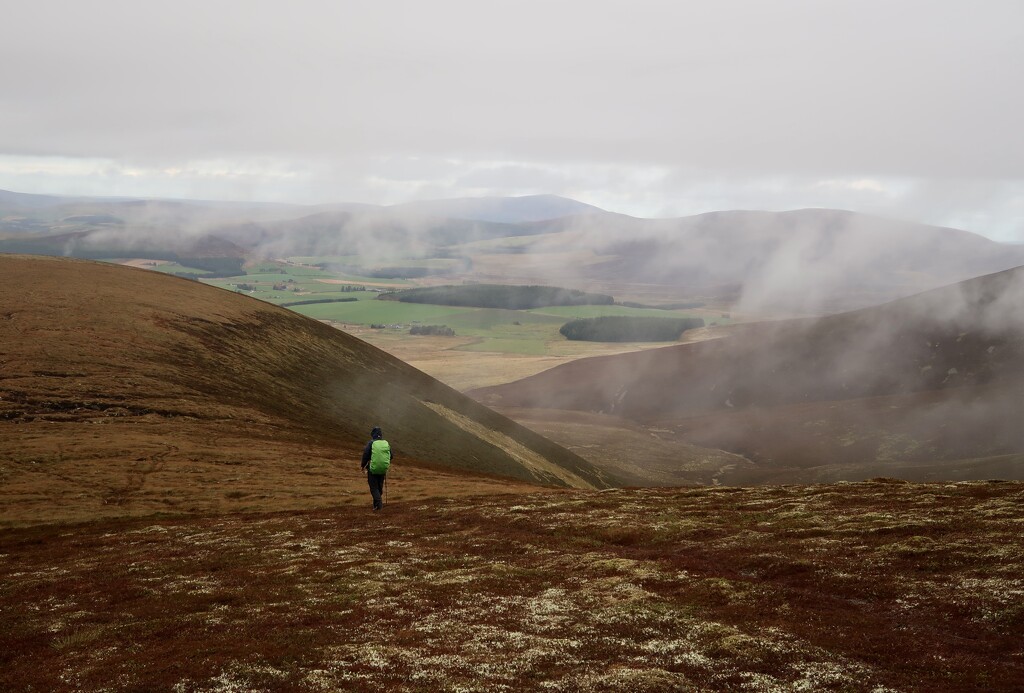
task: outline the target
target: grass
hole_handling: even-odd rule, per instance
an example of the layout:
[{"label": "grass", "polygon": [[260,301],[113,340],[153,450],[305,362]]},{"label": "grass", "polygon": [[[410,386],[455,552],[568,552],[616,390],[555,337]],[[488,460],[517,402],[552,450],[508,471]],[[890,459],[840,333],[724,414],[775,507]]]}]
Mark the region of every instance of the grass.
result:
[{"label": "grass", "polygon": [[173,690],[393,690],[760,691],[843,690],[855,691],[1018,690],[1024,683],[1020,644],[1024,638],[1024,551],[1018,529],[1024,518],[1024,483],[893,484],[882,481],[826,486],[564,492],[391,503],[381,515],[353,509],[138,520],[0,531],[0,686],[6,690],[99,689]]},{"label": "grass", "polygon": [[496,331],[503,332],[506,336],[512,333],[535,336],[538,329],[546,336],[552,328],[557,335],[557,328],[564,322],[560,319],[547,316],[537,315],[524,311],[482,308],[472,308],[466,310],[453,319],[452,326],[469,333],[475,330],[479,331],[480,336],[491,336]]},{"label": "grass", "polygon": [[[343,292],[338,285],[318,280],[327,279],[374,286],[383,282],[397,286],[415,286],[414,282],[401,279],[381,279],[327,271],[305,265],[324,262],[355,265],[360,258],[352,256],[330,257],[292,257],[288,262],[263,262],[249,268],[246,276],[203,280],[209,284],[235,292],[239,283],[254,285],[255,289],[245,294],[276,304],[309,298],[357,298],[359,302],[294,306],[288,308],[312,318],[346,324],[365,325],[379,324],[410,326],[414,323],[429,324],[446,324],[456,330],[457,335],[479,338],[474,343],[460,347],[463,351],[533,356],[548,356],[565,349],[559,346],[564,340],[556,329],[573,317],[590,317],[613,315],[667,317],[675,312],[614,306],[570,306],[521,311],[376,301],[379,292]],[[434,268],[449,266],[457,261],[444,258],[433,258],[394,263],[402,266]],[[288,283],[287,291],[274,290],[273,284]]]},{"label": "grass", "polygon": [[407,326],[413,322],[436,324],[445,323],[449,316],[456,316],[469,309],[464,309],[442,306],[407,304],[391,301],[362,300],[352,303],[320,304],[294,306],[291,310],[316,319],[365,324],[403,324]]},{"label": "grass", "polygon": [[449,325],[458,335],[477,337],[479,341],[457,348],[468,351],[487,351],[525,355],[545,355],[549,353],[549,344],[553,341],[564,341],[557,331],[562,323],[562,319],[520,311],[442,306],[370,300],[377,295],[359,293],[338,293],[338,297],[359,296],[362,300],[351,303],[317,304],[290,307],[295,311],[313,318],[343,323],[401,325],[407,329],[412,323]]},{"label": "grass", "polygon": [[479,341],[459,347],[460,351],[481,352],[497,352],[510,354],[542,356],[548,354],[548,349],[545,343],[537,340],[511,338],[507,339],[495,338],[484,338]]}]

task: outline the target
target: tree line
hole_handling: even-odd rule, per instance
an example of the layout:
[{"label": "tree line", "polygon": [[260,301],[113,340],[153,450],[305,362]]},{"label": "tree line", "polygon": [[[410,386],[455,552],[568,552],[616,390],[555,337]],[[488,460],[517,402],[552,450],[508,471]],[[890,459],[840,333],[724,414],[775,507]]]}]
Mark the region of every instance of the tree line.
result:
[{"label": "tree line", "polygon": [[550,286],[527,286],[484,284],[468,284],[470,285],[414,288],[380,295],[381,300],[396,300],[402,302],[469,307],[494,308],[518,310],[556,306],[591,305],[610,305],[615,302],[612,296]]},{"label": "tree line", "polygon": [[445,325],[413,325],[410,329],[409,335],[423,335],[446,336],[455,336],[455,330]]},{"label": "tree line", "polygon": [[705,326],[705,321],[700,318],[669,318],[613,316],[572,320],[561,327],[560,333],[568,339],[578,341],[613,342],[647,342],[676,341],[685,330]]},{"label": "tree line", "polygon": [[325,303],[346,302],[353,302],[359,300],[354,297],[342,297],[340,298],[330,298],[310,299],[286,302],[283,302],[277,305],[284,307],[291,307],[295,306]]}]

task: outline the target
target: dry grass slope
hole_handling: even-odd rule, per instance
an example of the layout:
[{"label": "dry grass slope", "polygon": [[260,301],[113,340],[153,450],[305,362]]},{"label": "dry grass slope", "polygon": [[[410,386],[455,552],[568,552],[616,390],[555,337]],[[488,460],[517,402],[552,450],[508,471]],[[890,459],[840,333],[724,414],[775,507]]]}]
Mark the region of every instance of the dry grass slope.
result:
[{"label": "dry grass slope", "polygon": [[[605,485],[601,474],[578,457],[360,340],[284,309],[190,281],[132,268],[58,258],[0,256],[0,275],[6,279],[0,314],[0,523],[90,519],[102,516],[240,509],[302,508],[329,504],[362,488],[357,459],[371,426],[382,425],[393,443],[410,485],[421,480],[423,497],[466,484],[469,476],[487,475],[526,483],[588,487]],[[486,440],[435,412],[441,406],[502,435]],[[500,440],[512,440],[551,466],[524,467],[519,452],[502,449]],[[489,487],[503,485],[480,478]]]}]

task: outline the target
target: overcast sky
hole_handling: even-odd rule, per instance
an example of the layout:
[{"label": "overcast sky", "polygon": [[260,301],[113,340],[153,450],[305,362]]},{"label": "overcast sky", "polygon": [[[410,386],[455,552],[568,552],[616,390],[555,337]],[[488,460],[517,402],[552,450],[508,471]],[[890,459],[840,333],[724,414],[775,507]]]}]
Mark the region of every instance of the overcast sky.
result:
[{"label": "overcast sky", "polygon": [[697,0],[608,2],[576,0],[289,1],[12,0],[4,4],[0,43],[0,188],[31,192],[284,201],[394,203],[426,198],[554,193],[637,216],[673,216],[720,209],[838,207],[966,228],[1001,240],[1024,240],[1024,3],[1019,0]]}]

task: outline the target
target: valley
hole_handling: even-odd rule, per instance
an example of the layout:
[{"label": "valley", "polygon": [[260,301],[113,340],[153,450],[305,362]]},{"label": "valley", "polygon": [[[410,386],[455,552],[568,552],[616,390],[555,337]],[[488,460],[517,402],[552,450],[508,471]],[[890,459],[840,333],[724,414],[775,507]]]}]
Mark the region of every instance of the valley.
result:
[{"label": "valley", "polygon": [[[398,690],[869,690],[873,691],[1012,690],[1024,679],[1020,522],[1024,522],[1024,443],[1019,424],[1024,386],[1023,274],[1014,268],[943,285],[891,301],[827,315],[823,303],[757,303],[738,285],[632,281],[647,265],[602,278],[586,272],[630,263],[564,249],[565,236],[538,232],[467,241],[487,254],[368,261],[366,253],[191,256],[149,249],[88,259],[0,253],[0,272],[14,287],[0,307],[0,687],[13,690],[377,690],[383,683]],[[609,302],[517,308],[402,302],[405,288],[487,285],[494,296],[523,292],[517,282],[608,295]],[[703,319],[670,342],[570,341],[559,330],[570,320],[609,317]],[[382,425],[396,453],[383,512],[373,514],[359,460],[370,427]],[[570,255],[578,260],[565,287],[543,279]],[[496,234],[554,223],[505,221],[475,228]],[[844,290],[828,299],[850,304],[881,293],[881,284],[865,294]],[[234,238],[202,240],[202,247],[230,253]],[[546,259],[509,251],[536,244],[552,250]],[[441,224],[426,233],[470,233]],[[113,223],[101,214],[76,223]]]},{"label": "valley", "polygon": [[0,693],[1024,693],[1024,111],[1024,2],[755,2],[146,2],[5,2],[0,78]]}]

